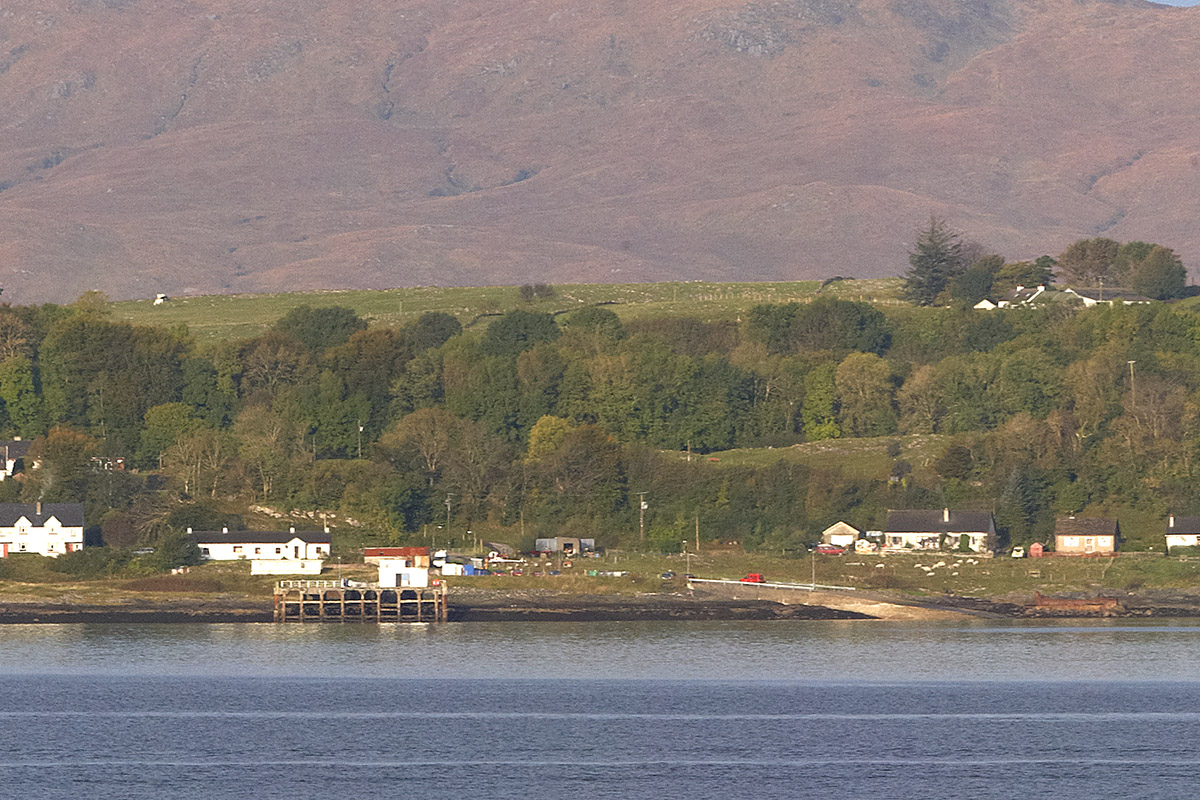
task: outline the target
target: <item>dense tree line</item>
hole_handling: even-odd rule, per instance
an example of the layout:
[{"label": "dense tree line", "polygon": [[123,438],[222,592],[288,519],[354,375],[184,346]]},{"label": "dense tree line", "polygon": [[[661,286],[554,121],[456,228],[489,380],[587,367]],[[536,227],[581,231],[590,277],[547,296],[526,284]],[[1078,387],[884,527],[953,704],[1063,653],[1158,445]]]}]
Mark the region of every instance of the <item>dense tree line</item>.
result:
[{"label": "dense tree line", "polygon": [[919,233],[909,259],[910,266],[905,279],[905,296],[916,305],[957,305],[968,308],[985,298],[996,299],[1017,286],[1031,287],[1052,284],[1056,278],[1077,288],[1123,288],[1153,300],[1167,300],[1184,296],[1187,291],[1186,270],[1177,254],[1170,248],[1140,241],[1121,243],[1103,237],[1076,241],[1056,258],[1042,256],[1033,261],[1006,262],[1003,256],[988,254],[983,246],[966,240],[942,220],[932,218],[928,227]]},{"label": "dense tree line", "polygon": [[[911,307],[889,309],[829,298],[752,309],[741,322],[666,317],[624,322],[609,309],[589,307],[558,317],[521,309],[465,331],[453,316],[432,312],[403,327],[368,327],[348,309],[302,307],[254,338],[201,347],[183,330],[135,326],[113,320],[94,298],[74,306],[0,307],[0,432],[30,438],[42,468],[0,486],[4,499],[83,500],[111,544],[132,544],[193,522],[219,525],[218,505],[264,503],[290,509],[335,511],[355,519],[379,541],[403,541],[444,520],[449,499],[452,528],[501,527],[524,543],[543,533],[579,533],[637,545],[637,491],[650,493],[649,546],[672,549],[695,532],[759,546],[794,550],[838,518],[878,527],[888,507],[991,506],[1015,542],[1046,535],[1052,514],[1118,506],[1153,512],[1199,513],[1192,487],[1200,448],[1200,314],[1163,304],[1085,310],[1066,306],[989,312]],[[740,447],[784,447],[809,440],[942,434],[944,451],[930,464],[908,464],[892,446],[890,478],[847,475],[837,460],[809,467],[784,458],[764,467],[711,466],[702,454]],[[117,456],[138,471],[114,472],[92,458]]]}]

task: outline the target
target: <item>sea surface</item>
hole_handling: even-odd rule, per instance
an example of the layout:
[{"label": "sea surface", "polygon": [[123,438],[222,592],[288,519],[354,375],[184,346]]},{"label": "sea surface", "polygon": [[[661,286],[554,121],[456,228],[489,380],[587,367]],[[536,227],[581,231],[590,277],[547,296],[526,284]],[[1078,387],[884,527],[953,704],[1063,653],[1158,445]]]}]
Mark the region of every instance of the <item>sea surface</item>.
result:
[{"label": "sea surface", "polygon": [[0,625],[0,798],[240,799],[373,798],[817,798],[831,800],[1190,798],[1200,797],[1200,625],[1115,622],[934,624],[819,621],[747,623],[517,623],[418,625]]}]

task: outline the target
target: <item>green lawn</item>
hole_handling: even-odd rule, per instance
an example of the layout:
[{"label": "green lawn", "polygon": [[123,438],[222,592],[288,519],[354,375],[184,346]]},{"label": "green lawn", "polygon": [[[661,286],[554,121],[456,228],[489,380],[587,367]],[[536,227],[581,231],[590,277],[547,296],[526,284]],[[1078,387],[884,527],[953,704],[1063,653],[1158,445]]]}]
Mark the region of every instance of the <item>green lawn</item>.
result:
[{"label": "green lawn", "polygon": [[[527,303],[520,300],[516,287],[464,287],[442,288],[423,287],[385,290],[336,291],[251,295],[218,295],[174,298],[159,307],[149,300],[115,302],[112,306],[115,317],[137,324],[172,326],[185,325],[200,341],[254,337],[296,306],[343,305],[376,324],[394,325],[410,322],[429,310],[453,314],[466,326],[479,317],[521,308],[550,312],[563,311],[598,303],[612,303],[612,309],[626,320],[666,314],[692,316],[709,320],[732,319],[758,304],[810,300],[821,286],[819,281],[796,282],[741,283],[681,282],[647,284],[587,284],[555,286],[556,296]],[[900,278],[836,282],[826,287],[823,293],[841,298],[899,305]]]}]

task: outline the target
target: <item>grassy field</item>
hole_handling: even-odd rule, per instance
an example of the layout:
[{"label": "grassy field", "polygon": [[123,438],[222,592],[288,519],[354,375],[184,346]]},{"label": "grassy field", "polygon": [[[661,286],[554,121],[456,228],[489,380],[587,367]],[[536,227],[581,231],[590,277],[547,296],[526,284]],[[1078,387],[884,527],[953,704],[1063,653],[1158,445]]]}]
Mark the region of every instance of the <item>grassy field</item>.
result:
[{"label": "grassy field", "polygon": [[[466,326],[483,316],[521,308],[550,312],[564,311],[600,303],[612,303],[612,309],[626,320],[665,314],[687,315],[709,320],[732,319],[757,304],[812,300],[822,285],[816,281],[745,283],[681,282],[646,284],[587,284],[554,286],[556,296],[525,303],[518,296],[517,287],[422,287],[384,290],[336,291],[251,295],[219,295],[175,298],[158,307],[150,300],[116,302],[111,306],[115,317],[137,324],[169,326],[185,325],[199,341],[210,341],[251,337],[259,333],[289,311],[301,305],[339,305],[348,307],[374,324],[393,325],[410,322],[429,310],[453,314]],[[835,297],[899,305],[900,278],[834,282],[822,292]]]},{"label": "grassy field", "polygon": [[[887,590],[910,596],[935,596],[946,593],[978,597],[1028,599],[1035,590],[1054,592],[1200,587],[1200,559],[1185,559],[1146,554],[1106,558],[987,559],[968,554],[946,553],[788,557],[724,550],[685,555],[651,555],[612,551],[597,559],[577,559],[566,567],[559,560],[525,564],[525,575],[448,578],[452,592],[454,586],[521,591],[538,590],[579,594],[627,595],[685,590],[682,577],[663,580],[659,575],[669,570],[681,577],[689,570],[701,578],[739,579],[750,572],[764,574],[768,581],[806,583],[814,578],[821,584],[849,586],[865,590]],[[17,574],[6,569],[6,579],[0,581],[0,600],[7,602],[40,602],[106,604],[219,596],[262,601],[270,597],[276,577],[249,575],[249,564],[225,562],[202,565],[181,576],[119,577],[82,581],[45,570],[41,559],[28,558]],[[323,577],[374,580],[375,570],[370,565],[328,566]],[[622,577],[588,577],[588,570],[625,571]],[[532,575],[560,568],[562,576]]]}]

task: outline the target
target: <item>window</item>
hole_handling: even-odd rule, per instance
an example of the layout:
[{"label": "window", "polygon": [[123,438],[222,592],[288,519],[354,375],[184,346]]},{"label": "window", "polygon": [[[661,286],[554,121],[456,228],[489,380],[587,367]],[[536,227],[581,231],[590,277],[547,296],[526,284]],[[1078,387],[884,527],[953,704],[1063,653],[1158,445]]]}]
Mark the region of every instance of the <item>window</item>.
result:
[{"label": "window", "polygon": [[203,556],[209,556],[210,554],[209,548],[205,547],[200,547],[200,551]]},{"label": "window", "polygon": [[243,549],[241,545],[235,545],[232,549],[234,553],[241,553]]},{"label": "window", "polygon": [[282,553],[282,549],[280,547],[276,547],[275,550],[275,554],[279,555],[280,554]]},{"label": "window", "polygon": [[254,550],[254,551],[256,555],[261,554],[261,547],[256,547]]}]

